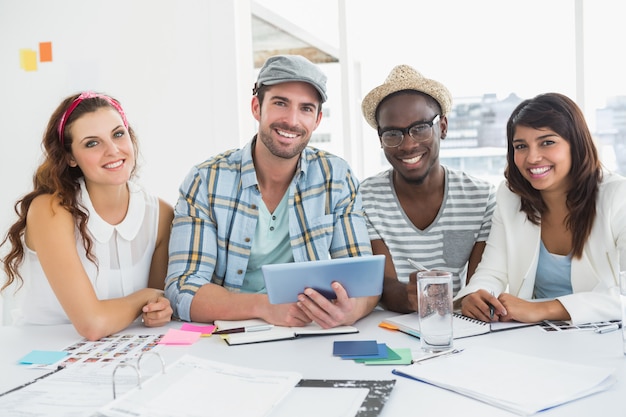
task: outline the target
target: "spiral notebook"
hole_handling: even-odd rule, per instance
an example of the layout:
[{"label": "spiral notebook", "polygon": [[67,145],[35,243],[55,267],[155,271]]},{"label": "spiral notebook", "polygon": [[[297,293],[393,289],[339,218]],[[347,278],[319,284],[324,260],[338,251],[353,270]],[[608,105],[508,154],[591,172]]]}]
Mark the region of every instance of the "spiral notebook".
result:
[{"label": "spiral notebook", "polygon": [[[496,322],[490,323],[468,317],[458,313],[453,313],[453,337],[456,339],[484,334],[492,332],[536,325],[538,323],[502,322]],[[420,338],[420,332],[419,317],[417,313],[410,313],[387,318],[382,321],[383,327],[390,328],[394,328],[402,332]]]}]

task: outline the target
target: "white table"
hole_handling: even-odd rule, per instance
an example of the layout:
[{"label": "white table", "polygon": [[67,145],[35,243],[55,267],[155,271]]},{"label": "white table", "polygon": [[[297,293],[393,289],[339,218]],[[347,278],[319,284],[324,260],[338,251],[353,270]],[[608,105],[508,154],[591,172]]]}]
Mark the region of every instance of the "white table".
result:
[{"label": "white table", "polygon": [[[221,338],[214,336],[203,338],[191,346],[163,346],[160,351],[167,365],[185,354],[242,366],[300,372],[306,379],[397,379],[396,385],[381,414],[388,417],[405,415],[412,410],[420,410],[419,414],[437,412],[439,416],[460,415],[485,417],[514,415],[503,410],[439,388],[397,376],[391,373],[395,366],[368,366],[332,356],[333,340],[361,340],[374,339],[393,348],[410,348],[419,352],[419,340],[410,336],[378,327],[382,319],[395,313],[376,311],[356,324],[361,333],[354,334],[303,338],[299,339],[229,347]],[[534,326],[456,340],[455,346],[461,348],[486,346],[526,354],[583,364],[616,368],[617,383],[607,391],[543,412],[541,416],[626,416],[625,398],[626,392],[626,360],[622,352],[620,331],[598,334],[591,331],[554,332],[549,334]],[[32,379],[45,371],[27,369],[17,364],[18,359],[33,350],[60,350],[81,339],[71,325],[57,326],[15,327],[0,327],[0,393]],[[140,325],[133,325],[124,332],[133,334],[146,333],[162,333],[164,328],[148,329]],[[476,375],[477,378],[498,378],[498,375]],[[173,322],[168,327],[180,328],[181,322]]]}]

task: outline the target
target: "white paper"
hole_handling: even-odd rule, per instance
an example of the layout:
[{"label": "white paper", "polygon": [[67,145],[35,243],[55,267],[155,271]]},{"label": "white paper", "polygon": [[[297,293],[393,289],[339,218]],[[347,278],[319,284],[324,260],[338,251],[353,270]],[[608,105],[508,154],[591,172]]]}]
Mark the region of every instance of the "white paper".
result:
[{"label": "white paper", "polygon": [[102,408],[96,415],[111,417],[143,416],[150,417],[174,416],[187,417],[234,416],[263,417],[291,391],[301,378],[297,372],[282,372],[240,367],[186,355],[166,369],[166,374],[155,376],[144,384],[141,389],[136,389]]},{"label": "white paper", "polygon": [[[0,397],[0,416],[9,416],[32,417],[38,416],[55,417],[83,417],[113,400],[112,385],[112,372],[115,365],[103,366],[85,363],[72,365],[64,369],[19,390]],[[116,386],[118,393],[126,392],[135,387],[137,383],[135,374],[121,370],[116,375]]]},{"label": "white paper", "polygon": [[278,405],[269,415],[269,417],[342,417],[355,416],[359,410],[369,391],[367,388],[346,388],[324,387],[297,387],[282,401]]},{"label": "white paper", "polygon": [[[543,410],[569,402],[606,389],[614,382],[614,369],[595,367],[560,361],[550,360],[483,347],[474,349],[467,349],[461,353],[418,363],[395,371],[398,375],[405,375],[479,400],[522,415],[531,415]],[[489,377],[477,377],[477,375],[486,375]]]}]

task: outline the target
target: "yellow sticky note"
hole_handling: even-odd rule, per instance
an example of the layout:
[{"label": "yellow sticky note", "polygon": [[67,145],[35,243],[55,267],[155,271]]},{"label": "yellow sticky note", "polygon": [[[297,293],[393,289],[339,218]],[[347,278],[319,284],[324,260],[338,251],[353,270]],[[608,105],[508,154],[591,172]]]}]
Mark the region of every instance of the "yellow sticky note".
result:
[{"label": "yellow sticky note", "polygon": [[31,49],[19,49],[20,61],[20,67],[26,71],[37,71],[37,52]]},{"label": "yellow sticky note", "polygon": [[40,42],[39,45],[39,61],[42,62],[52,62],[52,43],[50,42]]}]

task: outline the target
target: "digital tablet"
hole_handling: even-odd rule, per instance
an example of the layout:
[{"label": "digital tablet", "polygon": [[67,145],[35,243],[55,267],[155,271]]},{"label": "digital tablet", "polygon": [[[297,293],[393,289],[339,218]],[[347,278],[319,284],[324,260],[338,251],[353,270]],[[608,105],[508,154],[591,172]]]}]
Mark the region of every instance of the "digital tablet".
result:
[{"label": "digital tablet", "polygon": [[297,302],[297,296],[307,288],[311,288],[317,291],[329,299],[333,299],[337,297],[331,286],[332,282],[336,281],[342,284],[350,297],[377,296],[382,293],[385,259],[385,255],[372,255],[313,261],[263,265],[261,268],[270,304],[292,303]]}]

